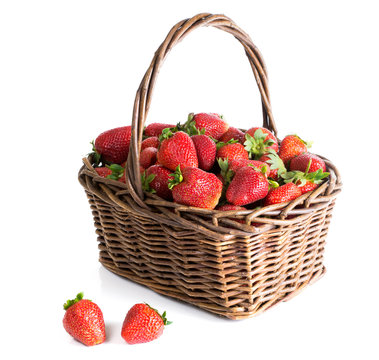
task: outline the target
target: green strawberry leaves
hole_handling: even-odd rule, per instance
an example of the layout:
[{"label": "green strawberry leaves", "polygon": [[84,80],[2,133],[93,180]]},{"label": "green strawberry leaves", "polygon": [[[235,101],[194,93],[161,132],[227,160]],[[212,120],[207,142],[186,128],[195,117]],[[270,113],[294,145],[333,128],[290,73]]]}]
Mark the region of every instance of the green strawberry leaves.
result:
[{"label": "green strawberry leaves", "polygon": [[217,161],[221,171],[220,173],[224,180],[224,185],[227,186],[231,183],[232,179],[233,179],[234,173],[233,171],[229,169],[228,159],[223,160],[222,158],[218,158]]},{"label": "green strawberry leaves", "polygon": [[[322,168],[317,170],[317,171],[310,173],[306,173],[299,171],[291,171],[281,175],[281,176],[285,183],[293,182],[294,183],[300,187],[305,185],[307,181],[308,182],[311,182],[317,184],[321,184],[322,180],[329,176],[331,174],[328,172],[323,172]],[[309,165],[308,168],[309,170]]]},{"label": "green strawberry leaves", "polygon": [[226,142],[217,141],[217,140],[212,138],[212,140],[216,142],[216,146],[217,150],[218,150],[222,147],[226,145],[231,144],[238,143],[238,140],[232,139],[231,138],[228,142],[224,143]]},{"label": "green strawberry leaves", "polygon": [[166,311],[164,311],[161,315],[158,311],[158,310],[150,306],[149,304],[145,303],[149,308],[153,310],[162,318],[164,325],[169,325],[173,323],[172,321],[168,321],[166,317]]},{"label": "green strawberry leaves", "polygon": [[151,174],[147,176],[146,175],[146,171],[144,171],[141,175],[141,180],[143,192],[144,191],[152,193],[156,193],[156,190],[151,188],[150,185],[150,184],[154,179],[156,176],[155,174]]},{"label": "green strawberry leaves", "polygon": [[[84,296],[84,294],[85,293],[81,292],[77,294],[76,298],[71,300],[67,300],[67,301],[63,306],[64,310],[67,310],[68,308],[82,300]],[[90,299],[89,301],[91,301]]]},{"label": "green strawberry leaves", "polygon": [[269,145],[270,146],[274,144],[274,142],[272,139],[268,138],[266,139],[267,135],[260,129],[258,129],[254,132],[254,136],[250,136],[252,135],[246,133],[245,136],[246,140],[244,143],[245,148],[248,152],[249,154],[249,158],[259,159],[261,156],[268,152]]},{"label": "green strawberry leaves", "polygon": [[109,179],[116,180],[116,181],[120,179],[123,175],[125,170],[121,165],[116,164],[112,164],[110,165],[106,165],[106,167],[110,169],[112,172],[111,174],[106,177]]},{"label": "green strawberry leaves", "polygon": [[183,181],[183,177],[182,173],[180,169],[180,165],[178,165],[174,173],[171,173],[170,176],[173,176],[173,179],[170,179],[169,182],[168,186],[170,190],[172,190],[174,186],[178,185],[179,184]]},{"label": "green strawberry leaves", "polygon": [[165,128],[164,130],[163,128],[161,135],[159,136],[159,140],[160,142],[166,139],[168,139],[173,136],[174,132],[175,132],[175,128]]},{"label": "green strawberry leaves", "polygon": [[287,170],[282,160],[274,150],[270,149],[269,149],[266,154],[266,156],[270,159],[266,161],[270,166],[271,170],[278,170],[278,175],[279,177],[287,172]]},{"label": "green strawberry leaves", "polygon": [[93,159],[94,165],[97,167],[99,165],[101,158],[101,154],[97,152],[94,141],[93,139],[90,143],[92,146],[92,152],[91,152],[87,155],[91,155]]}]

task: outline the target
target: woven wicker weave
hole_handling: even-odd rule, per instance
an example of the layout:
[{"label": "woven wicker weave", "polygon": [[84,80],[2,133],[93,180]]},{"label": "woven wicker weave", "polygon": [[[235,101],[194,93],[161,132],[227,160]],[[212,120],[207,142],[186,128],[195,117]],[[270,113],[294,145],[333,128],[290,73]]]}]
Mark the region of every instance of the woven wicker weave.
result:
[{"label": "woven wicker weave", "polygon": [[[155,195],[142,191],[139,167],[139,152],[145,122],[158,72],[169,51],[188,34],[199,27],[212,26],[230,33],[241,43],[244,48],[254,74],[261,95],[263,112],[263,126],[277,134],[271,109],[266,70],[262,57],[248,35],[224,15],[200,14],[192,18],[184,20],[175,25],[157,51],[141,83],[136,95],[133,114],[130,151],[126,171],[126,184],[98,176],[92,166],[92,157],[83,159],[84,164],[79,173],[79,180],[86,192],[94,218],[100,253],[100,262],[108,269],[117,274],[149,287],[159,293],[179,299],[220,315],[233,319],[240,319],[254,316],[274,305],[290,298],[323,275],[325,269],[322,262],[326,237],[336,196],[341,190],[341,180],[336,167],[324,157],[331,177],[314,191],[305,194],[293,201],[252,210],[222,212],[184,206],[163,200]],[[243,224],[230,219],[232,217],[246,220]]]}]

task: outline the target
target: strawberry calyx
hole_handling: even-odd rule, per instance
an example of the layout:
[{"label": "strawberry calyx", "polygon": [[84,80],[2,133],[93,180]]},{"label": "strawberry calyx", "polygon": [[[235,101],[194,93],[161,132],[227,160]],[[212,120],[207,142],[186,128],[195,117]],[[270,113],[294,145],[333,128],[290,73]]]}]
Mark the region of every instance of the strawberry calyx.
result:
[{"label": "strawberry calyx", "polygon": [[218,158],[217,161],[221,171],[220,172],[220,173],[224,180],[224,185],[226,186],[230,184],[233,178],[234,174],[234,173],[230,168],[229,170],[228,158],[227,158],[223,160],[222,158]]},{"label": "strawberry calyx", "polygon": [[166,317],[166,311],[164,311],[161,315],[158,311],[158,310],[150,306],[149,304],[145,303],[149,308],[153,310],[160,316],[163,321],[164,325],[168,325],[172,324],[172,321],[168,321]]},{"label": "strawberry calyx", "polygon": [[120,179],[123,175],[125,170],[125,168],[120,165],[116,164],[113,164],[109,165],[105,165],[106,167],[112,171],[112,173],[106,177],[109,179],[116,180],[116,181]]},{"label": "strawberry calyx", "polygon": [[156,176],[156,174],[151,174],[147,176],[146,175],[146,171],[144,171],[141,175],[142,190],[150,193],[156,193],[156,190],[151,188],[150,185],[150,184],[154,179]]},{"label": "strawberry calyx", "polygon": [[185,125],[178,124],[177,126],[178,130],[180,130],[186,133],[190,136],[197,135],[204,135],[205,133],[205,128],[200,129],[196,127],[196,123],[193,119],[194,117],[194,113],[190,113],[188,116],[187,121],[183,124]]},{"label": "strawberry calyx", "polygon": [[297,170],[288,172],[281,174],[281,177],[284,181],[286,183],[292,182],[296,184],[296,185],[300,187],[304,186],[307,182],[310,182],[316,184],[320,184],[323,180],[325,178],[329,176],[331,174],[328,172],[324,172],[320,167],[317,171],[309,173],[309,171],[312,161],[312,159],[309,160],[305,173]]},{"label": "strawberry calyx", "polygon": [[254,132],[254,136],[249,135],[251,134],[246,133],[245,136],[246,141],[245,139],[244,145],[249,154],[249,158],[253,158],[258,159],[266,153],[268,152],[270,146],[274,144],[274,140],[271,139],[267,137],[267,134],[263,133],[262,129],[258,129]]},{"label": "strawberry calyx", "polygon": [[269,190],[272,189],[276,188],[280,186],[279,183],[271,179],[268,179],[269,186]]},{"label": "strawberry calyx", "polygon": [[251,167],[256,171],[261,173],[265,176],[267,177],[266,175],[267,171],[267,167],[268,166],[264,165],[263,166],[259,168],[253,164],[249,164],[251,163],[247,164],[247,166]]},{"label": "strawberry calyx", "polygon": [[183,177],[182,173],[180,169],[180,165],[178,165],[175,170],[175,172],[170,174],[173,178],[174,179],[170,179],[168,184],[168,188],[171,190],[177,185],[181,183],[183,181]]},{"label": "strawberry calyx", "polygon": [[101,154],[97,152],[96,148],[95,147],[95,143],[93,139],[90,143],[92,146],[92,152],[88,153],[89,156],[92,156],[93,161],[95,166],[98,166],[100,162],[101,158]]},{"label": "strawberry calyx", "polygon": [[160,142],[166,139],[167,139],[171,138],[174,134],[176,128],[165,128],[164,130],[163,128],[161,135],[159,136],[159,140]]},{"label": "strawberry calyx", "polygon": [[[77,294],[76,298],[71,300],[67,300],[67,301],[63,306],[64,310],[67,310],[68,308],[82,300],[84,296],[84,294],[85,293],[81,292]],[[89,301],[92,301],[90,300],[86,299]]]},{"label": "strawberry calyx", "polygon": [[266,162],[270,165],[270,169],[273,170],[278,170],[278,172],[277,172],[279,177],[287,172],[287,170],[282,160],[274,150],[270,149],[269,149],[265,155],[270,159],[265,161]]},{"label": "strawberry calyx", "polygon": [[214,141],[216,140],[216,147],[218,151],[221,147],[222,147],[226,145],[231,144],[238,143],[238,141],[239,140],[231,139],[225,143],[225,142],[218,141],[215,139],[212,138],[213,142]]}]

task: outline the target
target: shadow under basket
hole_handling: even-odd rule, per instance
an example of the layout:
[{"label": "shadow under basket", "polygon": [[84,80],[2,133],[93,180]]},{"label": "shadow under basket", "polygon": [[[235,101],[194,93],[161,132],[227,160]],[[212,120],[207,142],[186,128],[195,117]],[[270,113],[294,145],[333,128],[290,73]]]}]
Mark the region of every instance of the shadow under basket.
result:
[{"label": "shadow under basket", "polygon": [[[156,77],[166,56],[173,46],[194,29],[204,26],[212,26],[230,33],[242,44],[250,63],[261,94],[263,113],[263,126],[277,134],[275,123],[272,114],[268,90],[266,69],[261,55],[249,37],[231,20],[223,15],[200,14],[175,25],[157,51],[149,68],[145,75],[137,92],[133,115],[131,143],[126,170],[126,183],[100,177],[94,169],[91,156],[83,159],[84,163],[79,172],[79,180],[87,195],[93,215],[99,243],[100,261],[110,271],[148,287],[157,292],[186,302],[216,314],[232,319],[242,319],[254,316],[282,301],[288,300],[324,274],[323,257],[325,242],[336,197],[342,186],[340,176],[335,166],[328,160],[324,158],[330,177],[315,190],[307,193],[292,201],[251,210],[221,212],[185,206],[163,200],[157,196],[142,191],[139,168],[139,153],[145,121]],[[234,218],[243,219],[244,223],[236,222]]]}]

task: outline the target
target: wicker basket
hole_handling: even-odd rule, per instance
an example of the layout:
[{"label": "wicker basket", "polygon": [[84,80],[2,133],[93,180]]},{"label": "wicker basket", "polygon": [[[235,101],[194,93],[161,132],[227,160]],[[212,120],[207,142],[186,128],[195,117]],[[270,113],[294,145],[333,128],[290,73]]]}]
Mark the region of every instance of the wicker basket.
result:
[{"label": "wicker basket", "polygon": [[[248,35],[224,15],[200,14],[192,18],[184,20],[175,25],[157,51],[141,83],[136,95],[133,114],[131,143],[126,172],[126,184],[98,176],[93,167],[91,157],[83,159],[84,164],[79,173],[79,180],[86,192],[94,218],[100,253],[100,262],[110,271],[146,286],[159,293],[182,300],[211,312],[233,319],[241,319],[254,316],[282,301],[288,300],[324,274],[323,257],[325,241],[336,196],[341,190],[341,181],[338,171],[332,163],[324,158],[330,175],[327,181],[315,190],[287,203],[268,206],[255,210],[221,212],[184,206],[163,200],[155,195],[142,191],[139,167],[139,152],[145,122],[158,72],[169,51],[188,34],[199,27],[212,26],[230,33],[241,43],[244,48],[254,74],[261,95],[263,112],[263,126],[277,134],[270,103],[266,70],[262,57]],[[244,224],[231,220],[230,216],[246,220]]]}]

